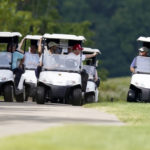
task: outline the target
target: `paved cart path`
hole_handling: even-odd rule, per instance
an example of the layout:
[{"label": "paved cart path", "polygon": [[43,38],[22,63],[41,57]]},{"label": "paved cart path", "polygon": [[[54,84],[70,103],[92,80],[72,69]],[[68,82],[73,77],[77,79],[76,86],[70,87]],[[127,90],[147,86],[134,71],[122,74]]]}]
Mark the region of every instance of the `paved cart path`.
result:
[{"label": "paved cart path", "polygon": [[60,104],[53,104],[49,103],[44,105],[36,105],[38,104],[32,102],[18,103],[10,103],[0,102],[0,137],[8,136],[10,135],[19,134],[37,131],[43,130],[49,127],[62,125],[69,124],[79,124],[100,125],[114,125],[119,126],[124,124],[120,122],[115,115],[111,115],[100,111],[99,110],[73,106]]}]

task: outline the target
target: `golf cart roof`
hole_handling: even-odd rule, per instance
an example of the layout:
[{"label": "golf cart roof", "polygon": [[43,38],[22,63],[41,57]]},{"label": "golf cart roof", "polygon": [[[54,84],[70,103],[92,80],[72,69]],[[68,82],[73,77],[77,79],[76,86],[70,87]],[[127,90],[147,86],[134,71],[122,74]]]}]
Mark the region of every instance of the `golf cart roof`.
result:
[{"label": "golf cart roof", "polygon": [[47,34],[47,33],[43,35],[44,38],[51,39],[56,39],[67,40],[71,40],[84,41],[86,40],[84,36],[80,36],[65,34]]},{"label": "golf cart roof", "polygon": [[95,49],[84,47],[83,48],[83,52],[92,53],[97,52],[95,53],[101,54],[101,51],[99,49]]},{"label": "golf cart roof", "polygon": [[39,40],[43,37],[40,35],[27,35],[26,34],[25,39],[35,40]]},{"label": "golf cart roof", "polygon": [[142,37],[142,36],[138,38],[137,41],[144,42],[150,42],[150,37]]},{"label": "golf cart roof", "polygon": [[17,32],[0,32],[0,37],[7,37],[5,38],[13,37],[17,37],[15,36],[20,37],[22,36],[21,33]]}]

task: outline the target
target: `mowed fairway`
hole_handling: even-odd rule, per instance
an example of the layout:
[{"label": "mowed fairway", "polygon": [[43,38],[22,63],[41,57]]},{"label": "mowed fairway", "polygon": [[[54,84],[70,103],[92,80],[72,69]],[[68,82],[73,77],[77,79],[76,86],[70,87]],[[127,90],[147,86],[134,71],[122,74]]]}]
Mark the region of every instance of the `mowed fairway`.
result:
[{"label": "mowed fairway", "polygon": [[[108,102],[104,101],[96,104],[90,104],[83,106],[90,108],[95,108],[102,111],[111,113],[116,115],[121,121],[125,122],[125,126],[103,126],[81,125],[69,125],[58,127],[54,127],[44,131],[31,134],[27,134],[18,136],[13,136],[0,139],[0,149],[11,150],[27,150],[25,149],[34,150],[47,150],[51,149],[56,150],[114,150],[150,150],[150,141],[149,143],[150,135],[150,104],[138,103],[126,103],[124,97],[119,96],[120,100],[115,102]],[[120,83],[125,82],[123,89],[127,91],[128,87],[127,88],[129,78],[121,78],[125,81],[120,82]],[[109,80],[114,84],[117,80],[118,83],[120,79]],[[110,92],[112,90],[110,86],[109,88]],[[118,88],[116,85],[115,89],[117,90]],[[110,83],[108,79],[107,84]],[[113,95],[109,95],[110,98]],[[103,93],[107,90],[105,89]],[[120,93],[122,92],[120,88]],[[124,94],[125,96],[125,91]]]},{"label": "mowed fairway", "polygon": [[[150,136],[150,118],[148,114],[150,114],[150,104],[139,104],[117,103],[101,103],[100,105],[95,108],[104,110],[118,115],[120,119],[126,122],[126,126],[101,126],[73,125],[58,127],[54,127],[44,131],[33,134],[28,134],[24,135],[7,137],[0,140],[0,149],[11,150],[21,149],[22,150],[30,149],[31,150],[43,150],[41,149],[47,150],[51,149],[58,150],[100,150],[98,149],[108,150],[112,149],[119,150],[150,150],[150,141],[149,143]],[[95,107],[95,105],[88,105],[85,107]]]}]

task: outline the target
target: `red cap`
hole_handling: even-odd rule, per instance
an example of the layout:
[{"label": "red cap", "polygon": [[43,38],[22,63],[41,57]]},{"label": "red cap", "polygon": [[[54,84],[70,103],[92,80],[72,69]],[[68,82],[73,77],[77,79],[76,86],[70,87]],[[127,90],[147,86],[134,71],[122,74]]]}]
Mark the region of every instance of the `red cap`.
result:
[{"label": "red cap", "polygon": [[83,49],[80,44],[76,44],[73,46],[73,50],[83,50]]}]

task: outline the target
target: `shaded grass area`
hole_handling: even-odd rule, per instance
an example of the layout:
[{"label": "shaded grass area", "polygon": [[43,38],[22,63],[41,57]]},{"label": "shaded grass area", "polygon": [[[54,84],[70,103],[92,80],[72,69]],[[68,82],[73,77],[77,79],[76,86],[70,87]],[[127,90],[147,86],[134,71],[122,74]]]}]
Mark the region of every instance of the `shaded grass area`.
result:
[{"label": "shaded grass area", "polygon": [[4,97],[2,96],[0,96],[0,101],[3,101]]},{"label": "shaded grass area", "polygon": [[66,126],[64,127],[54,128],[47,130],[46,131],[28,135],[20,136],[15,136],[7,138],[1,139],[0,142],[0,149],[5,150],[51,150],[49,149],[56,150],[101,150],[99,149],[105,150],[109,150],[113,149],[118,150],[149,150],[150,144],[149,145],[150,132],[149,127],[102,127],[94,126],[96,127],[88,126]]},{"label": "shaded grass area", "polygon": [[123,77],[119,78],[113,78],[109,79],[106,81],[102,81],[102,82],[99,89],[99,100],[100,102],[109,101],[126,101],[127,93],[129,89],[130,81],[131,78],[129,77]]}]

